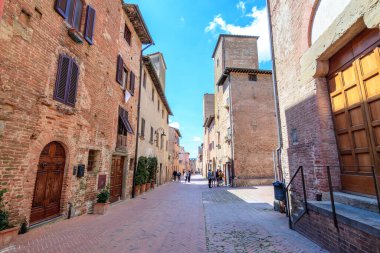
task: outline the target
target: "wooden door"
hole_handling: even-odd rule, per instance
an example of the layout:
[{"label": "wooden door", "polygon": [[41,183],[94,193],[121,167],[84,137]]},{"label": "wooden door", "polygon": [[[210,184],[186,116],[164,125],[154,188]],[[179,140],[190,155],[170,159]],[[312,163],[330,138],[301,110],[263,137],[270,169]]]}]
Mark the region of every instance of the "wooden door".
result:
[{"label": "wooden door", "polygon": [[120,199],[122,195],[123,172],[124,162],[124,158],[119,156],[113,156],[112,161],[111,173],[110,180],[110,203],[120,200]]},{"label": "wooden door", "polygon": [[53,142],[46,145],[40,156],[39,161],[35,186],[30,219],[30,223],[36,223],[41,221],[59,216],[60,212],[60,203],[65,162],[65,151],[61,144],[57,142]]},{"label": "wooden door", "polygon": [[[371,168],[372,165],[380,176],[380,58],[379,49],[376,45],[365,49],[363,47],[360,54],[355,46],[360,44],[354,41],[345,52],[341,52],[337,58],[333,63],[340,62],[350,54],[354,58],[345,63],[341,68],[330,75],[329,80],[329,87],[332,109],[341,165],[341,175],[342,189],[348,191],[374,195],[375,191]],[[355,49],[358,53],[355,55]],[[362,47],[363,41],[360,45]]]}]

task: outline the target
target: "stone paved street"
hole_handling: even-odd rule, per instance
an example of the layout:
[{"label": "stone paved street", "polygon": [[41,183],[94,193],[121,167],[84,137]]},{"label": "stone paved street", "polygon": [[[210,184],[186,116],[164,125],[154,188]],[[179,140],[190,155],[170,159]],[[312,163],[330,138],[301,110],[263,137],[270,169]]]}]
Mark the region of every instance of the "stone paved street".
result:
[{"label": "stone paved street", "polygon": [[194,175],[191,184],[177,183],[170,183],[160,187],[135,199],[119,203],[112,206],[106,215],[86,215],[44,226],[34,229],[24,235],[18,237],[11,247],[1,252],[133,252],[217,252],[323,252],[319,247],[297,233],[288,229],[286,216],[272,211],[272,187],[263,187],[244,189],[218,188],[208,189],[206,181]]}]

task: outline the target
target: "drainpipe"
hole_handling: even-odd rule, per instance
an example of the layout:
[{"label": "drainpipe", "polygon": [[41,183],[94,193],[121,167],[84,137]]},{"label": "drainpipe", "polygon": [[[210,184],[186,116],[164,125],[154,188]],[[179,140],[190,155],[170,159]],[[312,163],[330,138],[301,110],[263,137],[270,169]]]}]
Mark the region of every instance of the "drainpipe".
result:
[{"label": "drainpipe", "polygon": [[140,66],[139,81],[140,79],[139,86],[138,105],[137,125],[136,134],[136,139],[135,152],[134,161],[135,163],[133,177],[132,194],[132,198],[136,197],[135,196],[134,194],[135,192],[135,184],[137,167],[138,161],[137,162],[138,150],[138,146],[139,140],[138,142],[139,137],[140,121],[141,98],[142,79],[143,59],[143,52],[151,46],[155,44],[153,43],[151,43],[141,50],[140,57]]},{"label": "drainpipe", "polygon": [[276,121],[278,136],[278,146],[276,150],[278,173],[279,178],[275,179],[283,181],[284,180],[283,175],[281,159],[281,154],[283,146],[283,138],[281,128],[281,122],[279,105],[278,92],[277,80],[276,73],[276,67],[274,50],[273,41],[273,36],[272,25],[270,9],[270,0],[266,0],[267,8],[268,19],[269,29],[271,47],[272,65],[272,76],[273,80],[274,98],[275,103],[276,117],[277,121]]},{"label": "drainpipe", "polygon": [[[229,116],[230,120],[231,136],[231,170],[232,174],[231,176],[232,180],[231,185],[233,188],[235,185],[235,181],[234,183],[235,178],[234,157],[234,135],[233,118],[232,109],[233,111],[232,102],[232,95],[231,78],[230,74],[228,74],[229,95]],[[225,73],[224,75],[226,75]]]}]

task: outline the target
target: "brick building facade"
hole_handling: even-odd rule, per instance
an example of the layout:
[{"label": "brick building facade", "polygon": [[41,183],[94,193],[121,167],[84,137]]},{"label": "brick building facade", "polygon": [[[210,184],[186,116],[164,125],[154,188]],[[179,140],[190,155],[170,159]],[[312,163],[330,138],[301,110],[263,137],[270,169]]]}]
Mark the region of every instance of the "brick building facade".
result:
[{"label": "brick building facade", "polygon": [[231,184],[233,177],[235,185],[240,186],[264,184],[270,184],[274,179],[273,167],[274,169],[273,154],[276,148],[276,125],[274,105],[274,100],[271,71],[262,70],[258,69],[257,37],[253,36],[225,35],[220,35],[213,54],[214,64],[215,93],[214,118],[214,131],[213,136],[208,145],[213,149],[215,154],[212,163],[212,170],[222,170],[225,176],[225,184]]},{"label": "brick building facade", "polygon": [[169,155],[169,164],[170,170],[173,174],[173,171],[179,171],[179,162],[180,142],[180,138],[182,137],[180,132],[179,129],[177,129],[173,127],[169,127],[169,151],[168,149]]},{"label": "brick building facade", "polygon": [[[380,170],[379,135],[380,105],[379,101],[380,37],[379,27],[380,19],[380,1],[334,1],[324,0],[292,1],[268,0],[273,41],[275,84],[278,95],[280,135],[279,173],[287,184],[299,166],[303,166],[308,206],[304,200],[300,173],[296,175],[292,185],[291,208],[292,214],[296,215],[292,221],[294,228],[333,252],[377,252],[380,247],[379,219],[377,205],[374,179],[379,178]],[[335,223],[329,191],[334,191],[336,211]],[[323,195],[322,201],[315,201],[318,193]],[[330,186],[327,166],[330,166],[331,178]]]},{"label": "brick building facade", "polygon": [[[153,43],[137,6],[116,1],[87,0],[76,3],[75,7],[65,5],[73,1],[15,1],[5,0],[3,15],[0,20],[0,72],[0,188],[6,188],[9,192],[5,195],[6,209],[10,211],[10,219],[15,225],[25,219],[32,224],[56,217],[66,217],[70,210],[72,215],[79,215],[91,211],[98,189],[108,184],[111,188],[111,201],[128,198],[131,192],[134,162],[135,139],[137,120],[137,97],[139,93],[140,69],[140,59],[142,44],[149,44]],[[124,100],[126,92],[131,95],[128,101]]]}]

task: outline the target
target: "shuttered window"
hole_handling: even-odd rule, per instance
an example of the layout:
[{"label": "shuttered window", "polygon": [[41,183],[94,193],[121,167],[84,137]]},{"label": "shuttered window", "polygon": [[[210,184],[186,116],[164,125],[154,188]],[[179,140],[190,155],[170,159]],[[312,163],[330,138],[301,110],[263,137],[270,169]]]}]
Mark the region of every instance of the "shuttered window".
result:
[{"label": "shuttered window", "polygon": [[143,75],[144,73],[143,80],[143,87],[146,88],[146,73],[144,70]]},{"label": "shuttered window", "polygon": [[62,17],[66,19],[68,16],[68,6],[69,0],[56,0],[55,9]]},{"label": "shuttered window", "polygon": [[91,6],[87,6],[87,10],[85,27],[84,36],[87,42],[91,45],[93,44],[93,38],[95,22],[96,12]]},{"label": "shuttered window", "polygon": [[145,120],[146,119],[142,118],[141,127],[141,131],[140,136],[143,137],[145,136]]},{"label": "shuttered window", "polygon": [[135,85],[135,76],[133,72],[131,70],[130,77],[130,92],[132,96],[134,95]]},{"label": "shuttered window", "polygon": [[122,87],[124,86],[123,82],[123,78],[124,64],[122,57],[119,55],[118,54],[117,63],[117,67],[116,80]]},{"label": "shuttered window", "polygon": [[78,82],[79,72],[79,68],[73,59],[65,55],[60,55],[59,61],[56,81],[54,95],[54,99],[58,101],[71,106],[74,107],[76,102],[76,97]]},{"label": "shuttered window", "polygon": [[119,121],[118,134],[125,135],[127,135],[127,133],[133,134],[133,130],[131,125],[128,119],[128,112],[124,109],[121,107],[119,107]]},{"label": "shuttered window", "polygon": [[125,23],[124,33],[124,37],[128,44],[130,45],[131,43],[131,33],[127,25]]},{"label": "shuttered window", "polygon": [[68,0],[69,4],[68,5],[68,11],[67,20],[70,25],[78,31],[80,30],[81,24],[82,15],[83,5],[82,0]]}]

